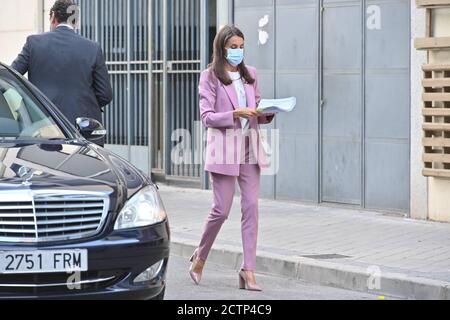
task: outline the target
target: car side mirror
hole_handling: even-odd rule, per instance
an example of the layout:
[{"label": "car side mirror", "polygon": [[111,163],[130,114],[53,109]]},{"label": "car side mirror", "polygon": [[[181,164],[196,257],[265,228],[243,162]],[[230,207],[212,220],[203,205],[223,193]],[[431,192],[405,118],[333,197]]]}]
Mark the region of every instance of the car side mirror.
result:
[{"label": "car side mirror", "polygon": [[81,135],[86,139],[94,142],[102,139],[106,136],[107,132],[103,125],[98,121],[94,119],[81,117],[76,119],[76,126]]}]

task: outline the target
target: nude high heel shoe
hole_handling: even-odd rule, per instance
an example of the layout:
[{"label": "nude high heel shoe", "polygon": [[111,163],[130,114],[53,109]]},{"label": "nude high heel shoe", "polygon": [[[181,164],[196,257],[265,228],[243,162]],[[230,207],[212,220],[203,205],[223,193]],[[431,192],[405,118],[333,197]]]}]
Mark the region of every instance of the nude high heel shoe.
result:
[{"label": "nude high heel shoe", "polygon": [[194,272],[194,263],[198,263],[201,261],[197,256],[197,249],[193,254],[190,259],[191,265],[189,271],[189,273],[192,279],[196,285],[199,285],[200,282],[202,277],[202,273],[198,273]]},{"label": "nude high heel shoe", "polygon": [[250,284],[248,281],[247,275],[242,269],[239,273],[239,288],[244,290],[255,291],[262,291],[262,288],[257,284]]}]

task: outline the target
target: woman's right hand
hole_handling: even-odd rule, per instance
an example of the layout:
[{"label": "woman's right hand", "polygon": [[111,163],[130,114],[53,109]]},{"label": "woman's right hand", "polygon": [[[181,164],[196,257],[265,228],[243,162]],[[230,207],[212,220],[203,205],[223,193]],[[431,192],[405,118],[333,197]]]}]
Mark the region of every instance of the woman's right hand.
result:
[{"label": "woman's right hand", "polygon": [[258,117],[259,113],[255,110],[247,108],[238,108],[240,109],[236,109],[233,114],[235,119],[242,118],[249,119],[254,117]]}]

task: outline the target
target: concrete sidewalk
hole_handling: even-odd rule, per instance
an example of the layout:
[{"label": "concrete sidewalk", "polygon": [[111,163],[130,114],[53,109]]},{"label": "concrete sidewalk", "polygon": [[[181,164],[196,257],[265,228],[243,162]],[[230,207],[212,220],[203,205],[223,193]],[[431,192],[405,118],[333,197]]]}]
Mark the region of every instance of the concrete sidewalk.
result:
[{"label": "concrete sidewalk", "polygon": [[[258,254],[258,272],[284,276],[319,284],[372,293],[419,299],[450,299],[450,224],[412,220],[373,212],[269,200],[260,200],[260,224]],[[161,194],[169,215],[172,232],[172,252],[188,258],[198,244],[205,220],[211,208],[212,195],[210,191],[178,188],[160,185]],[[238,269],[242,260],[239,198],[236,198],[230,217],[223,227],[208,260]]]}]

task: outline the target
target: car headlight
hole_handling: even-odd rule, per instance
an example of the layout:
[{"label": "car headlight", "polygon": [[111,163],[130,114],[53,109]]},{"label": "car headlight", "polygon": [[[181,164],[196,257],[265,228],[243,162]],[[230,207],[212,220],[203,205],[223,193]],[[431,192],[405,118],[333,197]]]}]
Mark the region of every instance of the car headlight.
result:
[{"label": "car headlight", "polygon": [[114,229],[118,230],[144,227],[156,224],[164,221],[168,217],[157,190],[154,186],[147,186],[140,191],[127,202],[119,214],[116,221]]}]

